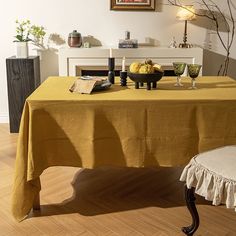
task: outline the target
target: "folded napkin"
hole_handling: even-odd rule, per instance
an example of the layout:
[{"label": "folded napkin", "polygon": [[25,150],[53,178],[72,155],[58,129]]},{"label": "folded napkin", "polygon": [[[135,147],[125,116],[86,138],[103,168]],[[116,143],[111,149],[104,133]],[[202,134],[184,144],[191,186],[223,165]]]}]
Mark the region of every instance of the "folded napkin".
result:
[{"label": "folded napkin", "polygon": [[83,94],[90,94],[94,88],[95,86],[100,85],[106,80],[106,78],[98,77],[88,76],[84,76],[82,77],[77,79],[70,88],[69,91],[72,92],[77,92]]}]

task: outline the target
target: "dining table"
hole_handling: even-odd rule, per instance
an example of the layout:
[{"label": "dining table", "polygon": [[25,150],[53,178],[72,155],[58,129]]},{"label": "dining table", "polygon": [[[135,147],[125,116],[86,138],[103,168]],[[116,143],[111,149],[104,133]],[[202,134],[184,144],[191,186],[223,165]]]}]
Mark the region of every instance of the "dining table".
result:
[{"label": "dining table", "polygon": [[92,169],[103,166],[144,167],[169,167],[184,166],[196,154],[218,147],[236,144],[236,80],[226,76],[201,76],[196,79],[196,85],[198,89],[188,89],[192,83],[189,77],[182,77],[183,87],[174,87],[176,77],[164,77],[157,84],[157,88],[148,90],[143,86],[136,90],[134,82],[127,80],[127,86],[120,86],[120,79],[115,77],[115,84],[109,88],[89,94],[72,93],[68,90],[78,77],[49,77],[28,97],[25,103],[21,120],[16,156],[12,197],[12,214],[17,221],[21,221],[27,217],[39,195],[41,187],[40,182],[40,176],[46,168],[54,166],[69,166]]}]

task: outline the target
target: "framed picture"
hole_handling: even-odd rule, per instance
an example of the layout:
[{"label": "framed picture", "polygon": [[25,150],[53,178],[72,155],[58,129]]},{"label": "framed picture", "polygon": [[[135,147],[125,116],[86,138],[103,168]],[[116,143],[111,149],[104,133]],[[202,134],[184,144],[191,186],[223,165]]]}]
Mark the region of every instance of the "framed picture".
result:
[{"label": "framed picture", "polygon": [[113,10],[122,10],[135,11],[154,11],[155,9],[155,1],[157,0],[110,0],[110,9]]}]

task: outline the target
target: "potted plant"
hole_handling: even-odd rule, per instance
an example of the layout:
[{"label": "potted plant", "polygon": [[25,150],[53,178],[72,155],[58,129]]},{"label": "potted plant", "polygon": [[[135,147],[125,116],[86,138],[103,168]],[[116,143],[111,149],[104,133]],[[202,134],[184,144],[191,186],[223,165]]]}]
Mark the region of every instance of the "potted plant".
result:
[{"label": "potted plant", "polygon": [[32,40],[29,37],[31,28],[31,24],[29,20],[21,21],[20,23],[17,19],[16,21],[16,25],[17,23],[16,30],[17,35],[15,36],[16,40],[13,41],[16,43],[16,58],[27,58],[28,56],[28,42]]},{"label": "potted plant", "polygon": [[33,44],[41,49],[45,49],[43,42],[45,34],[46,34],[45,29],[43,26],[32,25],[31,28],[30,33],[33,37],[32,42]]},{"label": "potted plant", "polygon": [[44,49],[43,40],[46,33],[44,28],[43,26],[31,25],[31,22],[28,20],[24,20],[20,22],[17,20],[16,19],[17,28],[16,26],[16,31],[17,35],[15,36],[16,40],[13,41],[16,43],[16,57],[19,58],[27,58],[28,56],[28,43],[30,40],[33,44],[41,49]]}]

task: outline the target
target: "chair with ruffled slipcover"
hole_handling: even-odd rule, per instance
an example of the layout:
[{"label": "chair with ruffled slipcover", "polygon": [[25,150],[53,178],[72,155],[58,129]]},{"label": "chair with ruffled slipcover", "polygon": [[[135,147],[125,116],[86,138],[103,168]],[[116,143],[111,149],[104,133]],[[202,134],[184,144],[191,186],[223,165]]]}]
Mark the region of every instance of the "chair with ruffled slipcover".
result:
[{"label": "chair with ruffled slipcover", "polygon": [[225,204],[227,208],[236,208],[236,145],[234,146],[227,146],[219,148],[199,154],[192,158],[188,165],[184,169],[180,178],[181,181],[185,182],[185,196],[186,204],[190,213],[192,217],[192,224],[187,227],[183,227],[182,230],[187,236],[192,236],[199,226],[199,216],[195,204],[195,193],[203,197],[207,200],[212,201],[212,204],[215,205]]}]

